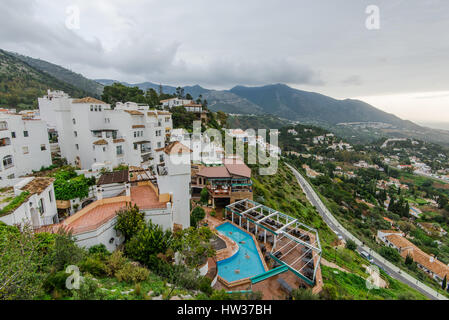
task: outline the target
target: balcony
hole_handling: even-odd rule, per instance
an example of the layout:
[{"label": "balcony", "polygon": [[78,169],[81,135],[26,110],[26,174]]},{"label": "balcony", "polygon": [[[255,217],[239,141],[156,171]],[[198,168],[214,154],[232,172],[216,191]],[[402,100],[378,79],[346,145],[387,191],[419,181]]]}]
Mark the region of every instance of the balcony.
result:
[{"label": "balcony", "polygon": [[11,145],[11,141],[9,137],[5,137],[7,138],[1,138],[0,141],[0,147],[3,147]]}]

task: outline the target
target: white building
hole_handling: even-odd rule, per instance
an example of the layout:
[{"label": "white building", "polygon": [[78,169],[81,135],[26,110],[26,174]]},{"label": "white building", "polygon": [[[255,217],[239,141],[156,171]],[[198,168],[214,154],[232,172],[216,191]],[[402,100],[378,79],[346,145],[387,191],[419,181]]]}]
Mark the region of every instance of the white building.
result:
[{"label": "white building", "polygon": [[76,242],[79,246],[88,248],[95,245],[104,244],[109,251],[115,250],[124,240],[123,236],[115,229],[117,218],[116,212],[129,204],[138,206],[141,212],[145,213],[145,219],[161,226],[165,230],[190,228],[190,190],[189,185],[191,181],[190,156],[191,150],[177,141],[162,149],[164,162],[157,166],[157,175],[153,175],[151,171],[140,168],[132,168],[128,170],[116,171],[102,175],[98,181],[96,194],[98,200],[88,205],[61,223],[57,223],[41,230],[56,232],[61,227],[72,231]]},{"label": "white building", "polygon": [[109,104],[91,97],[80,99],[72,99],[68,102],[63,97],[44,100],[41,116],[43,120],[51,122],[56,118],[56,126],[61,154],[69,163],[84,169],[104,167],[115,167],[121,164],[136,166],[152,166],[161,162],[161,153],[154,150],[164,147],[166,138],[172,130],[172,120],[170,112],[157,110],[150,110],[149,106],[137,104],[132,102],[118,103],[113,110]]},{"label": "white building", "polygon": [[[29,177],[21,180],[11,188],[9,190],[13,196],[10,201],[1,203],[0,220],[9,225],[29,225],[35,229],[58,222],[58,217],[53,185],[54,178],[44,177]],[[21,199],[20,205],[14,209],[9,211],[7,209],[8,204],[16,198]]]},{"label": "white building", "polygon": [[69,106],[74,99],[70,98],[68,94],[67,94],[62,91],[55,91],[47,90],[47,95],[38,99],[39,112],[42,119],[44,119],[49,129],[56,129],[57,123],[57,113],[55,113],[55,109]]},{"label": "white building", "polygon": [[184,106],[187,111],[192,112],[202,112],[202,105],[196,103],[192,100],[188,99],[182,99],[175,97],[176,98],[172,98],[159,101],[163,107],[171,109],[171,108],[180,106]]},{"label": "white building", "polygon": [[22,115],[4,112],[0,113],[0,179],[9,179],[16,178],[21,176],[51,165],[52,163],[47,130],[45,123],[41,120],[30,117],[23,118]]}]

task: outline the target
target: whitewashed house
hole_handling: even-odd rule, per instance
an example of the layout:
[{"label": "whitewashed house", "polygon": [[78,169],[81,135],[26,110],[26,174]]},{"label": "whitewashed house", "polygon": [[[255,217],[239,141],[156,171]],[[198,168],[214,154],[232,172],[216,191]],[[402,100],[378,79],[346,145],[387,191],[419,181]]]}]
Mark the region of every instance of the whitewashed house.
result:
[{"label": "whitewashed house", "polygon": [[145,215],[145,220],[160,225],[164,229],[181,229],[190,227],[190,190],[189,185],[191,181],[190,156],[191,150],[178,142],[175,142],[162,149],[164,161],[157,166],[157,174],[153,175],[152,171],[136,167],[125,170],[106,173],[101,176],[97,184],[97,200],[82,209],[62,222],[51,225],[40,230],[54,232],[61,228],[71,231],[78,245],[86,248],[103,243],[109,251],[115,250],[124,240],[123,236],[114,228],[117,222],[117,211],[125,208],[129,205],[137,205]]},{"label": "whitewashed house", "polygon": [[47,130],[45,123],[41,120],[30,117],[23,117],[22,115],[6,112],[0,112],[0,179],[8,179],[17,178],[23,175],[31,173],[34,170],[38,171],[42,167],[46,167],[52,164],[50,149]]},{"label": "whitewashed house", "polygon": [[[82,169],[97,169],[101,167],[115,167],[121,164],[136,166],[153,166],[161,162],[161,153],[154,150],[165,146],[166,137],[170,134],[173,125],[170,112],[151,109],[146,105],[142,105],[131,102],[117,103],[114,110],[109,104],[91,97],[80,99],[70,99],[69,103],[61,103],[66,97],[49,100],[44,100],[42,118],[44,120],[51,122],[56,118],[56,126],[61,154],[70,163]],[[48,105],[52,105],[51,113]]]},{"label": "whitewashed house", "polygon": [[[5,188],[7,191],[2,192],[10,192],[13,196],[10,201],[3,201],[0,206],[0,221],[10,225],[30,225],[33,229],[37,229],[47,225],[58,223],[58,217],[53,185],[54,178],[44,177],[29,177],[21,180],[11,188]],[[9,204],[14,201],[20,200],[16,206],[10,209]]]}]

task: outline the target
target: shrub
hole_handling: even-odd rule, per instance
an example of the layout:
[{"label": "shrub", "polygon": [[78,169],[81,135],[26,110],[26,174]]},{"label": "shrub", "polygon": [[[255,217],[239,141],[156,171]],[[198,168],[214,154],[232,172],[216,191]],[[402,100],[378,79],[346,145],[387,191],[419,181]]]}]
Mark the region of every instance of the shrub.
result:
[{"label": "shrub", "polygon": [[110,252],[107,250],[105,245],[103,244],[99,244],[93,246],[88,249],[88,253],[92,255],[97,255],[103,258],[104,258],[110,255]]},{"label": "shrub", "polygon": [[392,248],[383,246],[379,251],[379,252],[383,257],[392,262],[399,262],[401,258],[401,257],[398,251]]},{"label": "shrub", "polygon": [[43,283],[43,287],[46,292],[51,292],[55,290],[62,291],[67,289],[66,286],[66,280],[69,275],[69,274],[64,271],[57,271],[59,272],[50,273],[48,274]]},{"label": "shrub", "polygon": [[83,279],[80,284],[80,288],[77,290],[72,290],[73,294],[73,298],[76,300],[102,300],[106,298],[106,293],[101,290],[100,289],[96,281],[91,278],[92,277],[85,276],[87,277],[83,277]]},{"label": "shrub", "polygon": [[294,301],[295,300],[318,300],[320,296],[313,294],[311,289],[301,289],[297,288],[299,289],[294,289],[291,294]]},{"label": "shrub", "polygon": [[211,216],[214,217],[216,216],[216,211],[214,210],[213,209],[210,213]]},{"label": "shrub", "polygon": [[97,257],[89,256],[79,264],[80,270],[84,272],[87,272],[95,276],[101,277],[106,275],[108,274],[108,270],[106,264],[101,260]]},{"label": "shrub", "polygon": [[123,282],[121,281],[135,283],[143,281],[147,279],[149,275],[149,270],[145,268],[133,265],[132,263],[127,263],[124,267],[116,272],[115,275],[118,281]]},{"label": "shrub", "polygon": [[163,230],[161,226],[154,224],[150,221],[147,227],[141,230],[129,241],[125,245],[125,253],[133,260],[138,261],[150,267],[150,257],[155,256],[159,253],[165,253],[170,246],[173,239],[171,230]]},{"label": "shrub", "polygon": [[106,263],[106,273],[110,276],[114,276],[119,270],[123,269],[127,262],[127,259],[123,256],[123,252],[120,250],[118,250],[114,252],[107,258]]},{"label": "shrub", "polygon": [[211,281],[210,279],[206,277],[202,277],[199,282],[199,290],[200,290],[209,296],[213,293],[213,290],[211,286]]}]

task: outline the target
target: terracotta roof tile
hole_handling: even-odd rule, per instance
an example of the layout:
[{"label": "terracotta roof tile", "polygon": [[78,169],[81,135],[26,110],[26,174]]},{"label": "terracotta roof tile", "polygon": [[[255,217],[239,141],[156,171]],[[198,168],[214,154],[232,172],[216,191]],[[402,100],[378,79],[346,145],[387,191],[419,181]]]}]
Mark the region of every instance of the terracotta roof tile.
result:
[{"label": "terracotta roof tile", "polygon": [[46,177],[33,177],[35,178],[20,189],[23,191],[27,191],[31,194],[39,194],[41,193],[53,183],[55,179],[54,178]]},{"label": "terracotta roof tile", "polygon": [[105,139],[102,139],[98,140],[92,143],[95,145],[107,145],[108,143]]},{"label": "terracotta roof tile", "polygon": [[167,154],[173,154],[186,153],[190,153],[193,151],[178,141],[176,141],[163,148],[156,149],[156,151],[163,151]]},{"label": "terracotta roof tile", "polygon": [[71,102],[74,103],[85,103],[102,104],[106,104],[106,103],[102,101],[95,98],[89,97],[84,97],[86,98],[76,99]]},{"label": "terracotta roof tile", "polygon": [[136,110],[123,110],[126,112],[132,115],[137,115],[142,116],[145,115],[141,112]]}]

